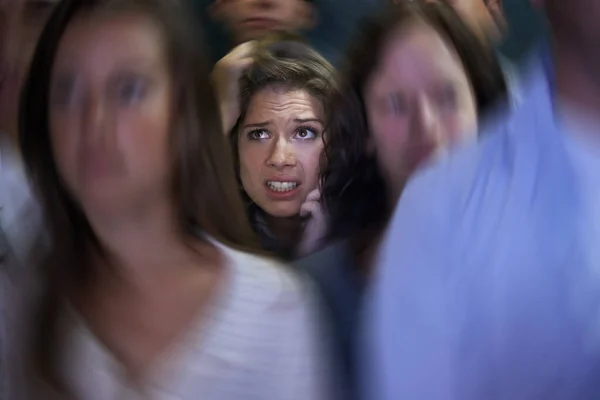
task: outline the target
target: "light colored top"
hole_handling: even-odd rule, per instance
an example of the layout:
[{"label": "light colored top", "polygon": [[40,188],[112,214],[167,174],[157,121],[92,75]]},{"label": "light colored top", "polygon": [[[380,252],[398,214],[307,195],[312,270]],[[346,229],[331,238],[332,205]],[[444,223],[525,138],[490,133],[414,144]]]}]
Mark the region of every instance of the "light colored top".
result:
[{"label": "light colored top", "polygon": [[482,400],[529,400],[534,399],[583,400],[600,398],[600,239],[600,235],[593,222],[598,205],[589,208],[590,186],[597,186],[598,168],[591,179],[579,180],[580,171],[567,144],[570,133],[557,121],[549,68],[539,60],[523,82],[523,101],[499,127],[485,135],[479,144],[470,145],[418,176],[408,187],[399,203],[383,248],[372,291],[368,301],[369,315],[366,327],[366,398],[373,400]]},{"label": "light colored top", "polygon": [[219,244],[221,250],[227,259],[229,282],[213,304],[209,319],[204,318],[186,334],[184,339],[169,351],[152,371],[149,384],[140,392],[128,386],[121,367],[114,357],[88,329],[82,319],[72,310],[68,342],[70,351],[65,360],[65,372],[78,398],[89,400],[197,400],[314,400],[329,399],[330,355],[323,346],[314,296],[302,280],[286,267],[271,260],[237,251]]},{"label": "light colored top", "polygon": [[13,145],[8,138],[0,133],[0,399],[14,399],[21,397],[16,393],[20,389],[18,357],[16,342],[21,336],[23,327],[22,323],[29,305],[33,291],[32,273],[36,262],[42,254],[41,242],[42,236],[41,232],[42,220],[41,210],[33,198],[19,158]]}]

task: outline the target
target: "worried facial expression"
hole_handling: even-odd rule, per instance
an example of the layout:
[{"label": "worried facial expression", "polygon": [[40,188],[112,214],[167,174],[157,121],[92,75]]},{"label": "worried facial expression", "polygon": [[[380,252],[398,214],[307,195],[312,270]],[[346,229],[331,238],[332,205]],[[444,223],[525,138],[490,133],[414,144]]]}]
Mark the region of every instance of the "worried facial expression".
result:
[{"label": "worried facial expression", "polygon": [[318,100],[304,90],[288,90],[277,87],[267,87],[254,95],[250,102],[245,118],[241,123],[238,135],[238,143],[240,166],[240,176],[244,189],[253,202],[268,214],[275,217],[289,217],[297,215],[308,194],[317,187],[320,159],[324,144],[323,139],[324,124],[322,107]]}]

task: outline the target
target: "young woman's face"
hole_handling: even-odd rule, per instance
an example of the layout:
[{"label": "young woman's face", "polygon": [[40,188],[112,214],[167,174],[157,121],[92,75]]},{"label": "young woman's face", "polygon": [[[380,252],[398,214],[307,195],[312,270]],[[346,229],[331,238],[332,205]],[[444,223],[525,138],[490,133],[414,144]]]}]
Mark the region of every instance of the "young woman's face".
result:
[{"label": "young woman's face", "polygon": [[238,134],[238,143],[240,166],[240,176],[244,189],[250,198],[263,210],[268,214],[275,217],[290,217],[298,214],[301,206],[309,193],[317,187],[319,170],[319,162],[323,147],[323,110],[320,102],[304,90],[287,90],[276,87],[269,87],[255,94],[251,100],[245,118],[241,123]]},{"label": "young woman's face", "polygon": [[140,210],[150,202],[165,196],[170,178],[169,133],[171,132],[174,90],[159,30],[149,19],[139,15],[128,14],[109,17],[79,17],[70,24],[60,42],[52,72],[50,95],[50,132],[53,151],[58,170],[68,189],[84,208],[100,208],[105,211],[124,206]]},{"label": "young woman's face", "polygon": [[474,138],[476,134],[477,122],[476,106],[473,91],[461,62],[455,51],[434,29],[423,24],[415,24],[394,32],[388,39],[375,69],[364,89],[364,93],[372,143],[381,170],[392,195],[399,196],[406,180],[415,169],[458,142]]}]

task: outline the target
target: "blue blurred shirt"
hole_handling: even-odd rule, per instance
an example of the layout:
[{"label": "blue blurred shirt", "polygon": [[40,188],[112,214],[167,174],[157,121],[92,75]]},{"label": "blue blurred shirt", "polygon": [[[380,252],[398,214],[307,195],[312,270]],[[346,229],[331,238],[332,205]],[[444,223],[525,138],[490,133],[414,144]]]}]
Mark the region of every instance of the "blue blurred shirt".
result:
[{"label": "blue blurred shirt", "polygon": [[556,119],[549,70],[537,61],[523,81],[523,100],[500,125],[483,135],[481,143],[461,150],[411,182],[400,201],[383,248],[373,290],[369,297],[363,374],[367,377],[365,400],[469,400],[600,399],[600,253],[589,248],[600,245],[600,235],[591,225],[588,209],[582,206],[583,189],[578,182],[573,161],[567,150],[565,131]]}]

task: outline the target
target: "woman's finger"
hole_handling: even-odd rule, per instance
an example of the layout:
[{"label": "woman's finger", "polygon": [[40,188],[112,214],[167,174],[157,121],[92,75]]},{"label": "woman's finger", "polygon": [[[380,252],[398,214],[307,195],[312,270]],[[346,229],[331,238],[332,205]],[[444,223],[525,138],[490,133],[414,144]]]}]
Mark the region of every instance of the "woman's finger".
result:
[{"label": "woman's finger", "polygon": [[321,197],[321,194],[319,189],[316,189],[312,191],[307,195],[306,202],[313,201],[319,201]]},{"label": "woman's finger", "polygon": [[320,213],[321,207],[319,203],[314,201],[307,201],[301,207],[299,213],[301,217],[313,216],[312,217],[318,216],[316,215]]}]

